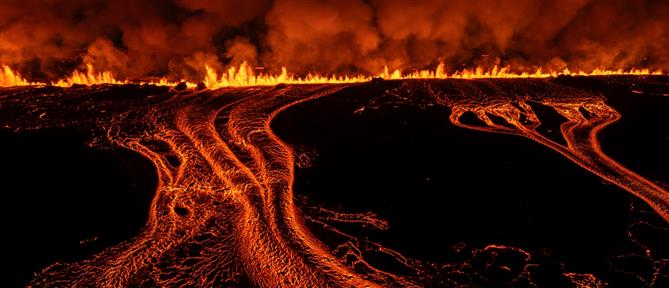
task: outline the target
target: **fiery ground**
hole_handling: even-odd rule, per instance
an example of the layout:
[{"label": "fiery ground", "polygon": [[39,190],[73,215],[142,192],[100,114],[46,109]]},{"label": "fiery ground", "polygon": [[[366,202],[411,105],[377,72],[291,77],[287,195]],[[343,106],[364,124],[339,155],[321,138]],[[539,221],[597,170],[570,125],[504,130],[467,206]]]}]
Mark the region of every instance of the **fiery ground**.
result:
[{"label": "fiery ground", "polygon": [[[392,229],[394,224],[371,211],[348,213],[301,204],[293,193],[296,166],[308,165],[310,158],[274,134],[272,122],[288,108],[359,92],[362,100],[356,113],[387,107],[443,107],[449,122],[464,129],[488,133],[520,136],[545,147],[546,153],[556,152],[583,169],[641,199],[662,221],[656,226],[666,234],[669,215],[669,197],[666,174],[660,173],[660,179],[650,179],[622,164],[604,152],[598,136],[603,129],[626,116],[610,106],[598,87],[614,87],[634,97],[666,97],[669,93],[667,76],[612,76],[511,79],[376,80],[360,83],[263,86],[209,90],[192,88],[182,91],[150,85],[104,85],[89,87],[13,87],[0,90],[0,124],[4,129],[17,132],[53,128],[70,128],[87,132],[92,147],[123,147],[139,153],[153,163],[159,177],[146,224],[139,234],[80,261],[55,263],[37,274],[30,284],[34,286],[120,287],[181,286],[211,287],[242,285],[265,287],[478,286],[540,286],[541,276],[532,272],[534,255],[520,247],[491,243],[473,252],[489,267],[506,271],[504,277],[473,277],[474,258],[442,263],[406,256],[401,247],[393,247],[338,228],[336,223],[378,230]],[[667,255],[657,255],[664,247],[646,246],[644,258],[652,262],[652,276],[639,280],[646,287],[661,287],[669,282]],[[615,278],[594,273],[575,273],[566,269],[561,275],[564,282],[575,287],[603,287]],[[342,240],[323,239],[310,228],[315,223]],[[369,254],[385,255],[384,261],[367,259]],[[400,268],[379,267],[391,262]],[[501,264],[506,256],[512,264]],[[434,173],[450,173],[444,168]],[[427,219],[435,223],[440,219]]]},{"label": "fiery ground", "polygon": [[[269,86],[281,84],[339,84],[368,82],[376,77],[395,80],[408,79],[478,79],[501,78],[507,79],[522,78],[545,78],[561,76],[584,76],[665,75],[661,69],[652,71],[648,69],[605,69],[599,68],[586,71],[571,71],[567,68],[559,71],[553,70],[545,71],[541,69],[520,72],[511,70],[508,66],[501,68],[496,65],[489,69],[478,67],[471,69],[459,70],[449,74],[446,70],[446,66],[442,63],[433,70],[419,70],[407,73],[403,73],[398,69],[390,71],[386,65],[383,71],[374,76],[364,75],[323,75],[310,73],[303,77],[288,72],[285,66],[281,68],[281,73],[276,74],[258,73],[246,61],[237,66],[232,66],[222,73],[217,72],[214,68],[204,65],[205,74],[199,84],[211,89],[230,87]],[[76,70],[69,76],[48,83],[42,82],[29,81],[8,66],[1,64],[2,70],[0,76],[0,87],[27,86],[45,86],[70,87],[74,85],[135,84],[146,84],[158,86],[174,86],[180,83],[192,88],[197,87],[199,83],[189,82],[182,79],[177,82],[166,77],[152,81],[117,79],[111,71],[98,72],[91,64],[87,64],[85,71]]]}]

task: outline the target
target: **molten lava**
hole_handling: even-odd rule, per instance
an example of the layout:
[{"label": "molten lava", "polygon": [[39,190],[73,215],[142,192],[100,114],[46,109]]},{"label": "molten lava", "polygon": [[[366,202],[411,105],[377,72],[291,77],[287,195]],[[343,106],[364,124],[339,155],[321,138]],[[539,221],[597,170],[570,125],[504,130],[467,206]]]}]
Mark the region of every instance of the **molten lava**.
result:
[{"label": "molten lava", "polygon": [[206,65],[206,76],[204,80],[206,86],[213,89],[217,88],[230,87],[263,86],[282,84],[326,84],[355,83],[368,81],[372,78],[364,76],[328,76],[314,75],[310,74],[303,78],[300,78],[288,73],[287,69],[283,66],[281,73],[277,75],[256,75],[252,67],[248,63],[244,62],[238,67],[231,67],[225,72],[218,76],[218,73],[212,68]]},{"label": "molten lava", "polygon": [[85,65],[87,68],[85,73],[80,71],[76,70],[69,76],[64,79],[61,79],[55,82],[51,83],[51,85],[61,87],[69,87],[73,85],[88,85],[111,84],[115,84],[120,85],[129,83],[129,81],[120,81],[116,79],[112,73],[108,71],[102,72],[96,72],[94,67],[90,64]]},{"label": "molten lava", "polygon": [[29,82],[23,78],[22,78],[20,74],[12,70],[9,66],[1,65],[1,69],[0,78],[0,87],[22,86],[37,85]]},{"label": "molten lava", "polygon": [[[626,75],[664,75],[662,70],[652,71],[648,69],[613,70],[603,69],[597,69],[587,72],[581,71],[573,72],[568,69],[560,71],[544,71],[540,69],[530,72],[513,72],[507,67],[501,68],[495,65],[491,70],[478,67],[474,69],[466,69],[447,74],[445,64],[439,64],[435,70],[420,70],[404,74],[399,70],[389,71],[386,66],[384,71],[374,76],[358,75],[332,75],[308,74],[304,77],[298,77],[291,73],[283,66],[280,74],[256,74],[252,66],[244,62],[237,67],[232,66],[220,74],[208,65],[203,65],[206,72],[201,82],[211,89],[233,87],[270,86],[280,84],[335,84],[367,82],[376,77],[393,80],[410,79],[447,79],[451,78],[462,79],[507,78],[545,78],[561,76],[603,76]],[[86,64],[86,71],[75,70],[71,75],[50,83],[30,82],[24,79],[16,72],[7,66],[3,66],[3,73],[0,78],[0,87],[23,86],[40,86],[49,85],[61,87],[69,87],[73,85],[96,85],[109,84],[118,85],[134,83],[162,86],[173,86],[183,82],[189,87],[196,87],[196,83],[184,81],[171,81],[166,78],[162,78],[157,81],[144,81],[118,80],[111,71],[97,72],[92,64]]]}]

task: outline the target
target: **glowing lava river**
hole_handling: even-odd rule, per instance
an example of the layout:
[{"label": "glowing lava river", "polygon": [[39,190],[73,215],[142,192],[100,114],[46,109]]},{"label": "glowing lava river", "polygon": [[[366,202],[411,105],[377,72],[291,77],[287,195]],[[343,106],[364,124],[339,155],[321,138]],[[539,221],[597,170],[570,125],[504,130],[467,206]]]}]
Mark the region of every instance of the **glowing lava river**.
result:
[{"label": "glowing lava river", "polygon": [[[103,85],[88,87],[20,87],[0,89],[0,128],[17,133],[47,129],[72,129],[86,132],[88,146],[128,149],[151,161],[158,176],[146,223],[137,235],[75,261],[60,261],[37,272],[30,285],[40,287],[195,287],[245,286],[268,287],[404,287],[408,286],[483,287],[601,287],[617,283],[616,277],[581,269],[560,269],[560,283],[550,286],[533,268],[538,266],[533,249],[492,240],[473,249],[469,255],[455,260],[431,259],[404,250],[405,246],[385,243],[380,235],[363,232],[391,230],[395,223],[373,209],[331,209],[297,197],[294,188],[301,179],[296,170],[313,165],[317,153],[284,138],[274,127],[295,126],[281,117],[318,102],[339,99],[356,109],[347,112],[351,117],[401,109],[437,112],[435,119],[478,137],[497,137],[504,134],[545,150],[545,154],[557,155],[571,162],[564,166],[576,168],[607,189],[625,191],[637,198],[624,201],[645,207],[648,219],[631,221],[650,223],[666,236],[669,219],[669,195],[666,165],[639,171],[634,161],[621,162],[606,153],[599,133],[628,116],[614,108],[608,102],[636,101],[632,99],[608,100],[606,91],[613,90],[629,98],[646,97],[665,104],[669,101],[669,80],[664,76],[606,76],[600,77],[565,77],[538,79],[514,79],[376,80],[366,83],[223,88],[215,90],[175,89],[145,85]],[[648,287],[660,287],[669,281],[669,257],[656,251],[666,251],[666,243],[619,252],[624,256],[633,254],[650,262],[648,270],[631,277]],[[523,185],[532,181],[519,176],[508,181]],[[437,167],[432,174],[449,174],[451,168]],[[443,219],[422,219],[436,227]],[[485,181],[486,175],[472,176],[472,182]],[[655,123],[662,134],[667,123]],[[319,109],[340,109],[335,103]],[[569,213],[570,207],[561,207],[563,217]],[[476,164],[482,170],[493,162]],[[455,233],[448,226],[441,233]],[[420,197],[409,192],[402,197]],[[393,151],[399,159],[404,151]],[[594,201],[606,207],[606,200]],[[490,194],[512,193],[499,190]],[[634,237],[629,243],[642,243]]]}]

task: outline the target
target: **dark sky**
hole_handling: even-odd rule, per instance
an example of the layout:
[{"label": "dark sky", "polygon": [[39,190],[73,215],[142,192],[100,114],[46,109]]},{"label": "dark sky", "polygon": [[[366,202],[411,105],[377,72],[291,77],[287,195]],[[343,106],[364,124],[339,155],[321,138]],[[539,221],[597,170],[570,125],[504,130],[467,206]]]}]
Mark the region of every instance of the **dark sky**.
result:
[{"label": "dark sky", "polygon": [[170,75],[176,77],[193,77],[202,71],[205,63],[218,68],[245,60],[275,70],[282,66],[299,73],[316,72],[350,72],[373,73],[381,71],[384,65],[402,69],[426,68],[443,60],[451,70],[465,66],[501,64],[524,68],[578,69],[647,67],[668,69],[669,60],[669,1],[577,0],[460,1],[326,0],[315,1],[299,0],[109,0],[2,0],[0,4],[0,63],[9,64],[30,74],[38,71],[46,77],[56,77],[84,62],[94,64],[98,69],[110,70],[122,77],[143,77],[149,75]]}]

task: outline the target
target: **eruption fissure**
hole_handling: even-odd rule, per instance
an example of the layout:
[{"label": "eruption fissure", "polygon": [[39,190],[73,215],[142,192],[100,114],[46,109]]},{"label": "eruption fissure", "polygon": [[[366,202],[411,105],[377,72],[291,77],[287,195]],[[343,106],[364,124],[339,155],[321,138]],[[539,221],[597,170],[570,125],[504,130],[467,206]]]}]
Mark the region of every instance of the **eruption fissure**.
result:
[{"label": "eruption fissure", "polygon": [[[283,66],[280,74],[256,74],[255,69],[246,62],[242,62],[238,67],[232,66],[225,72],[220,74],[212,67],[205,65],[205,75],[201,82],[208,88],[213,89],[228,87],[272,86],[279,84],[335,84],[368,82],[376,78],[393,80],[412,79],[475,79],[498,78],[547,78],[561,76],[583,76],[664,75],[663,70],[636,69],[622,70],[595,69],[588,72],[583,71],[573,72],[568,69],[557,71],[545,71],[538,69],[531,72],[513,72],[508,67],[502,68],[495,66],[490,69],[478,68],[460,70],[450,74],[446,72],[444,64],[439,64],[435,70],[420,70],[403,74],[400,70],[389,71],[386,66],[384,71],[374,76],[356,75],[330,75],[308,74],[304,77],[299,77],[291,73]],[[30,82],[8,66],[2,65],[3,73],[0,77],[0,87],[23,86],[45,86],[70,87],[74,85],[95,85],[112,84],[116,85],[129,84],[144,84],[160,86],[175,86],[183,82],[189,88],[198,87],[197,83],[183,80],[174,81],[164,77],[158,80],[150,81],[144,81],[118,80],[111,71],[97,72],[91,64],[87,64],[85,73],[76,69],[70,76],[49,83],[35,82]]]}]

